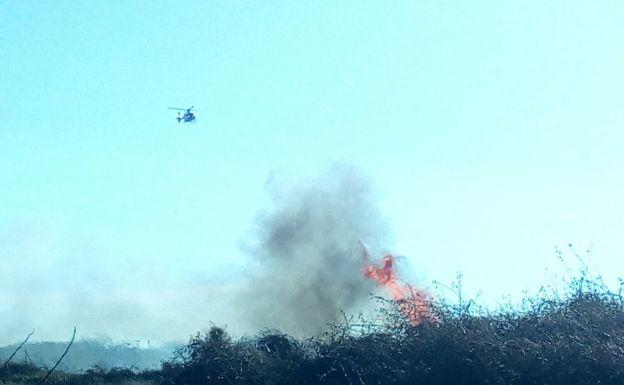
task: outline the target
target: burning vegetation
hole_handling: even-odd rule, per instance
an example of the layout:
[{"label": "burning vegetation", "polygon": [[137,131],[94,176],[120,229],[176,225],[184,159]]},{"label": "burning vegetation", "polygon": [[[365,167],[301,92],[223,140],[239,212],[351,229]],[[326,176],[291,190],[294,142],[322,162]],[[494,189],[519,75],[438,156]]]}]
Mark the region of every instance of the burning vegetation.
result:
[{"label": "burning vegetation", "polygon": [[431,300],[426,292],[416,288],[410,284],[399,279],[395,267],[396,259],[394,255],[388,254],[382,258],[382,265],[380,267],[373,263],[366,247],[363,243],[363,265],[362,272],[363,276],[372,280],[380,287],[388,291],[391,297],[397,304],[402,314],[414,325],[418,324],[425,321],[433,321],[435,318],[432,313],[430,304]]}]

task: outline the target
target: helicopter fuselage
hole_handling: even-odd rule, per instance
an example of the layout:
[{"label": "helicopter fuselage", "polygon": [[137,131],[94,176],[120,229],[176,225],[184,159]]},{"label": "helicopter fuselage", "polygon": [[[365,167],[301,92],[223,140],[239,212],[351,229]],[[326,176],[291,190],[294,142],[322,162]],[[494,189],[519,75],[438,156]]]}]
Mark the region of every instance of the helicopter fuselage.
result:
[{"label": "helicopter fuselage", "polygon": [[194,123],[196,118],[194,114],[191,112],[185,112],[182,116],[178,116],[177,118],[178,122],[193,123]]}]

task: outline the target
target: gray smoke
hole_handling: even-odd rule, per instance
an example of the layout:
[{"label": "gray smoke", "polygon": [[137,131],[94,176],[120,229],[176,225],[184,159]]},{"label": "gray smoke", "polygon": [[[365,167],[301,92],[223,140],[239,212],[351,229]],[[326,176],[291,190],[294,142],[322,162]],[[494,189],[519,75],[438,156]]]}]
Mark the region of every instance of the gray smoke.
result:
[{"label": "gray smoke", "polygon": [[250,251],[259,263],[258,269],[252,277],[242,305],[248,313],[247,319],[256,327],[278,328],[290,333],[303,334],[317,333],[325,328],[327,324],[341,316],[341,311],[347,312],[361,305],[367,300],[374,285],[360,274],[362,250],[359,240],[363,240],[374,248],[386,244],[388,231],[376,205],[375,197],[367,178],[355,169],[344,166],[334,166],[320,177],[299,183],[293,188],[274,180],[269,184],[273,205],[270,211],[258,215],[255,244]]}]

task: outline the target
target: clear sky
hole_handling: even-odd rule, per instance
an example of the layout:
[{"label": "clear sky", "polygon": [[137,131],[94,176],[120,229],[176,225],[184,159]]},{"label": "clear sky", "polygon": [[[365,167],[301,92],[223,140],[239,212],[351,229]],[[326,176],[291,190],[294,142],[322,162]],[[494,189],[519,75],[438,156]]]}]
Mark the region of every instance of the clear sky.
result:
[{"label": "clear sky", "polygon": [[[388,248],[405,256],[423,284],[435,279],[450,283],[456,271],[463,271],[467,288],[495,299],[543,284],[545,268],[558,268],[553,248],[573,243],[581,251],[593,246],[590,262],[610,279],[624,274],[621,239],[624,229],[624,4],[620,1],[267,1],[0,1],[0,271],[0,329],[0,342],[10,342],[36,326],[41,330],[40,338],[62,338],[73,324],[44,328],[47,320],[67,320],[68,292],[101,299],[122,315],[133,307],[128,295],[175,321],[167,312],[206,284],[225,291],[221,281],[248,265],[239,245],[259,210],[268,205],[265,183],[269,175],[313,175],[335,161],[353,164],[369,175],[379,195],[379,204],[395,236]],[[229,309],[183,321],[179,330],[163,330],[164,321],[146,327],[139,314],[116,325],[91,308],[89,317],[77,316],[84,332],[166,340],[186,336],[207,319],[227,320]],[[197,106],[198,123],[179,125],[168,106]]]}]

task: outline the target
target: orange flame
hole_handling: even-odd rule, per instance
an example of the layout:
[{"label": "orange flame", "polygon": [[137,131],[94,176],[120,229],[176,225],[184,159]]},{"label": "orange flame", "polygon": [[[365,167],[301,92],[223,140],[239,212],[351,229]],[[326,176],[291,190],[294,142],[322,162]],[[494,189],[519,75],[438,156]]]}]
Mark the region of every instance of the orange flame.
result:
[{"label": "orange flame", "polygon": [[411,285],[400,281],[394,268],[396,259],[393,255],[389,254],[382,258],[382,267],[377,266],[372,262],[367,248],[362,244],[364,250],[363,255],[363,261],[364,265],[362,269],[362,275],[376,282],[378,287],[383,287],[388,291],[392,299],[398,302],[399,308],[404,315],[408,318],[411,323],[415,325],[427,320],[433,320],[429,304],[429,296],[426,292],[416,289]]}]

